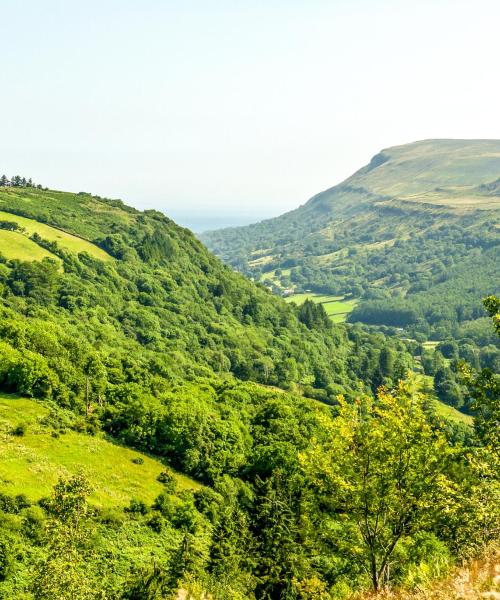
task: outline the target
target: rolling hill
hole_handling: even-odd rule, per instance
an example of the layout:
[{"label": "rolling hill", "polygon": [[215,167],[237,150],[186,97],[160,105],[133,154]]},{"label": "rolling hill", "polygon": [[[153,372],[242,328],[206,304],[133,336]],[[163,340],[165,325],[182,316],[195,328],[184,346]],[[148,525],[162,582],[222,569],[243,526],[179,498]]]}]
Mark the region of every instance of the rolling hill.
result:
[{"label": "rolling hill", "polygon": [[[497,520],[495,489],[467,464],[458,464],[473,435],[469,417],[435,402],[428,377],[398,382],[419,364],[443,365],[418,354],[421,348],[412,340],[386,336],[361,325],[334,325],[328,317],[356,304],[327,295],[322,303],[288,303],[225,266],[190,233],[157,211],[138,211],[117,200],[18,185],[0,187],[0,368],[0,597],[22,600],[178,598],[180,594],[229,600],[277,598],[344,598],[369,587],[369,554],[357,512],[358,479],[364,452],[373,465],[374,511],[391,506],[380,522],[399,516],[401,510],[399,462],[405,452],[412,489],[405,501],[426,497],[409,511],[415,527],[408,528],[390,567],[394,582],[406,585],[417,573],[441,575],[466,552],[465,536],[481,547],[490,540],[482,514]],[[478,527],[462,526],[473,510]],[[452,498],[435,488],[435,480],[454,493]],[[421,474],[422,465],[429,465],[429,484]],[[395,528],[392,521],[381,534],[392,536]],[[485,511],[486,490],[492,499]]]},{"label": "rolling hill", "polygon": [[500,237],[500,140],[427,140],[383,150],[366,165],[342,183],[315,196],[299,208],[276,218],[245,227],[208,232],[200,236],[204,243],[228,264],[262,282],[279,294],[311,293],[358,301],[347,319],[371,324],[404,328],[407,335],[423,340],[470,339],[480,347],[494,342],[480,307],[481,298],[499,290],[500,272],[498,249]]},{"label": "rolling hill", "polygon": [[[105,361],[137,361],[135,379],[150,378],[150,370],[173,381],[200,376],[227,375],[304,392],[315,397],[332,399],[339,390],[351,395],[356,390],[376,386],[378,375],[367,375],[362,366],[364,349],[353,359],[351,350],[361,337],[368,341],[368,333],[352,336],[344,330],[333,330],[326,326],[319,313],[308,320],[296,309],[225,267],[200,244],[191,232],[178,226],[162,214],[155,211],[140,212],[119,202],[82,193],[76,194],[32,188],[0,187],[0,260],[3,320],[23,321],[22,328],[44,327],[67,360],[79,362],[72,353],[71,339],[81,339],[88,355],[92,348],[105,356]],[[33,341],[14,343],[11,330],[4,326],[0,338],[11,345],[15,352],[25,349],[45,356],[46,347]],[[82,393],[68,388],[64,380],[72,378],[60,368],[50,386],[72,403]],[[403,343],[373,339],[376,353],[387,343],[402,356],[398,373],[412,362]],[[7,391],[26,393],[22,386],[6,382]]]}]

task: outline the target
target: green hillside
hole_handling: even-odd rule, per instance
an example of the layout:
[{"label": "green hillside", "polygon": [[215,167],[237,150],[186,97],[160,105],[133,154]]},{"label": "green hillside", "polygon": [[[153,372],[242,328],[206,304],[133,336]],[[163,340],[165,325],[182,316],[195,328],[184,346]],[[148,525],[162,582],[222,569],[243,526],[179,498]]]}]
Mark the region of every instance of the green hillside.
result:
[{"label": "green hillside", "polygon": [[[18,235],[24,234],[29,237],[35,234],[48,241],[57,243],[60,248],[77,253],[86,252],[95,258],[106,261],[112,258],[103,250],[94,244],[85,239],[81,238],[32,219],[6,212],[0,210],[0,221],[4,223],[15,223],[20,227]],[[19,240],[11,245],[15,247],[20,243]],[[12,195],[13,191],[9,190],[8,194]],[[23,199],[25,198],[27,192],[24,192]],[[8,250],[7,244],[4,250]],[[2,201],[6,202],[5,197]],[[2,247],[0,245],[0,252]]]},{"label": "green hillside", "polygon": [[342,183],[313,197],[303,206],[280,217],[245,227],[205,233],[202,237],[207,246],[229,264],[251,277],[258,278],[280,295],[285,290],[340,296],[358,301],[348,320],[405,329],[405,335],[425,340],[470,339],[479,347],[495,342],[487,329],[479,304],[482,297],[498,291],[500,276],[498,253],[500,238],[500,140],[428,140],[383,150],[368,164]]},{"label": "green hillside", "polygon": [[[90,436],[73,430],[61,428],[48,407],[33,400],[0,394],[0,435],[1,439],[0,460],[0,490],[12,496],[23,494],[33,503],[48,495],[60,477],[68,477],[84,471],[94,489],[90,500],[95,506],[122,508],[128,505],[133,497],[150,505],[163,489],[163,485],[156,479],[165,468],[161,462],[110,441],[101,435]],[[174,473],[177,489],[200,489],[200,484],[182,475]],[[21,426],[25,430],[22,436],[12,435],[12,431]]]},{"label": "green hillside", "polygon": [[[0,598],[20,600],[170,600],[186,597],[231,600],[339,600],[380,584],[409,586],[427,574],[442,577],[453,564],[490,543],[499,516],[495,478],[484,477],[489,450],[487,410],[476,435],[459,412],[444,410],[425,394],[412,370],[432,369],[443,393],[455,389],[446,372],[456,348],[452,345],[421,346],[413,339],[389,336],[361,325],[333,324],[331,318],[354,306],[354,298],[325,297],[323,302],[288,303],[219,262],[193,235],[157,211],[138,211],[117,200],[26,187],[0,187],[0,231],[12,235],[0,258]],[[372,538],[366,535],[365,524],[376,529]],[[482,460],[467,460],[472,451]]]},{"label": "green hillside", "polygon": [[[315,322],[304,323],[299,311],[235,274],[207,252],[189,231],[178,227],[164,215],[154,211],[139,212],[118,201],[107,200],[87,194],[74,194],[29,188],[0,188],[1,223],[16,230],[0,229],[0,242],[3,234],[13,240],[3,248],[3,318],[17,321],[21,313],[24,329],[46,327],[53,337],[55,348],[63,348],[64,361],[75,361],[71,340],[85,338],[86,355],[94,348],[101,357],[98,362],[135,363],[134,381],[143,379],[153,363],[157,376],[171,379],[229,373],[239,378],[302,391],[314,397],[333,399],[340,388],[347,393],[376,386],[378,375],[362,370],[363,350],[354,361],[349,353],[357,339],[344,330],[334,330],[324,325],[320,314]],[[58,364],[54,378],[54,394],[61,394],[71,403],[83,393],[64,381],[71,377]],[[403,344],[383,341],[403,354],[399,374],[411,363]],[[29,335],[24,337],[27,350],[43,353]],[[14,352],[23,348],[17,343]],[[115,375],[117,383],[124,381]]]}]

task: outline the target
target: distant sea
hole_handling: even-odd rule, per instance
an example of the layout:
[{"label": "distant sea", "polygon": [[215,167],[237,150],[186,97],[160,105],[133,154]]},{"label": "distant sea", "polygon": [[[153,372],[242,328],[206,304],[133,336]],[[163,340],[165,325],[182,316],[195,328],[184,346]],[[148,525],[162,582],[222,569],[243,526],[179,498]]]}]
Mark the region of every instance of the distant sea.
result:
[{"label": "distant sea", "polygon": [[268,217],[257,214],[253,216],[249,215],[200,215],[192,214],[188,215],[182,214],[177,214],[173,209],[165,213],[179,225],[183,227],[187,227],[195,233],[202,233],[206,231],[214,230],[229,227],[234,227],[246,225],[257,222]]}]

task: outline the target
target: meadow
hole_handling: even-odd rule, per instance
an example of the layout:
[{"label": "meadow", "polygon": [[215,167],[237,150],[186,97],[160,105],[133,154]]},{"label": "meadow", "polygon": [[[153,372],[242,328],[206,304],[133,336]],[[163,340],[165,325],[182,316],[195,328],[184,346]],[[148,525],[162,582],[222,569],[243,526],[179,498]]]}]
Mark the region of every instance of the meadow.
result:
[{"label": "meadow", "polygon": [[43,248],[30,239],[25,235],[16,231],[0,230],[0,254],[8,260],[21,260],[25,261],[32,260],[37,260],[41,261],[45,258],[50,258],[60,263],[59,258],[47,250]]},{"label": "meadow", "polygon": [[[95,258],[106,261],[112,258],[103,250],[89,241],[79,237],[32,219],[12,214],[8,212],[0,211],[0,220],[14,222],[24,229],[27,235],[30,236],[36,233],[45,240],[57,243],[60,247],[75,253],[86,252]],[[40,260],[45,256],[49,256],[54,259],[54,255],[40,248],[33,242],[21,234],[16,232],[1,232],[0,243],[0,251],[8,258],[13,258],[21,260]],[[17,236],[14,243],[11,244],[9,236],[5,236],[5,233],[11,233]],[[34,246],[44,253],[42,255],[32,246]],[[23,236],[25,239],[18,239]]]},{"label": "meadow", "polygon": [[[25,494],[32,502],[49,495],[59,477],[73,475],[81,471],[87,476],[94,490],[90,500],[96,507],[126,507],[133,497],[150,505],[165,488],[156,478],[166,468],[161,462],[141,453],[124,447],[105,438],[103,434],[89,435],[69,430],[61,434],[45,422],[49,414],[47,407],[33,400],[0,393],[0,491],[10,495]],[[183,475],[174,473],[178,490],[201,488],[200,484]],[[24,434],[16,436],[15,429]]]},{"label": "meadow", "polygon": [[345,322],[349,313],[353,310],[357,303],[357,299],[350,299],[346,300],[343,296],[323,295],[312,293],[304,293],[302,294],[296,294],[286,298],[286,302],[293,302],[299,305],[303,304],[308,299],[316,303],[322,304],[327,314],[334,323],[338,323]]}]

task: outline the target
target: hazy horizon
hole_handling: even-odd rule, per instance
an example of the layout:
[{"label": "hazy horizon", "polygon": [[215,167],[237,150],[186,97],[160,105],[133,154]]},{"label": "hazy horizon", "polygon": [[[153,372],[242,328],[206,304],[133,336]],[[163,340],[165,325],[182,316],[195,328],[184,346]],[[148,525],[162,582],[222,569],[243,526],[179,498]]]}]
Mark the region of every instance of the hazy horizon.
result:
[{"label": "hazy horizon", "polygon": [[311,1],[237,2],[220,1],[212,3],[144,0],[140,5],[130,0],[71,4],[53,0],[21,3],[5,0],[0,11],[5,26],[0,43],[3,60],[4,93],[0,101],[4,117],[0,142],[0,173],[25,175],[49,187],[118,198],[139,208],[155,208],[197,231],[254,222],[297,208],[315,194],[344,180],[383,148],[429,138],[500,138],[500,123],[497,118],[500,84],[495,76],[500,44],[496,31],[500,7],[495,1],[425,0],[417,4],[404,0]]}]

